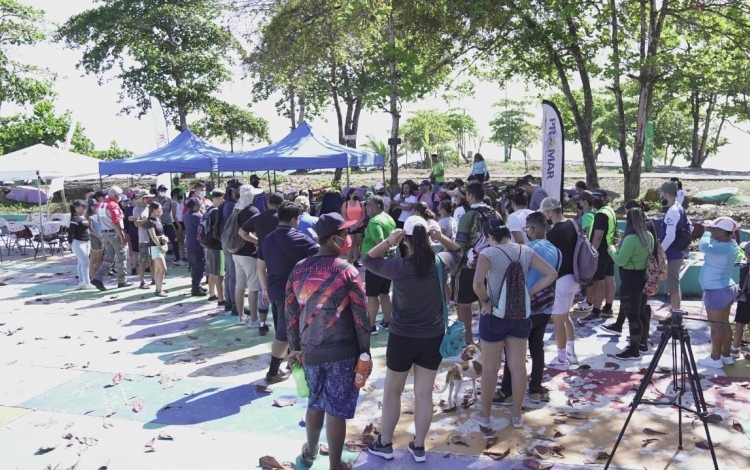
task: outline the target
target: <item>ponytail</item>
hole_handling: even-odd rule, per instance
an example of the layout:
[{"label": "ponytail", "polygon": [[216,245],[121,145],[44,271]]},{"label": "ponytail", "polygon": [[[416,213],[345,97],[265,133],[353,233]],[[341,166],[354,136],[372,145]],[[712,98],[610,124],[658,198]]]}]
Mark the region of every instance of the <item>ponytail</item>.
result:
[{"label": "ponytail", "polygon": [[414,229],[413,235],[410,236],[413,252],[413,257],[416,276],[419,278],[425,277],[431,270],[435,264],[434,253],[431,247],[428,236],[426,227],[422,225],[416,225]]}]

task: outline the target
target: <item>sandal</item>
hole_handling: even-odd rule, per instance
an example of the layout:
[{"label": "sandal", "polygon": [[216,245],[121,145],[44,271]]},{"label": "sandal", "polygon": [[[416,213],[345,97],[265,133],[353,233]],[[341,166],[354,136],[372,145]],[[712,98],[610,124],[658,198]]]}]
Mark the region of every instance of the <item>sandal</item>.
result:
[{"label": "sandal", "polygon": [[168,293],[165,291],[156,291],[155,294],[155,296],[160,297],[168,297]]},{"label": "sandal", "polygon": [[317,450],[314,454],[310,452],[309,448],[307,443],[305,442],[302,447],[300,458],[302,462],[305,466],[310,467],[313,465],[314,461],[317,456]]},{"label": "sandal", "polygon": [[150,289],[150,286],[145,283],[146,282],[141,282],[139,288],[142,289],[146,290]]}]

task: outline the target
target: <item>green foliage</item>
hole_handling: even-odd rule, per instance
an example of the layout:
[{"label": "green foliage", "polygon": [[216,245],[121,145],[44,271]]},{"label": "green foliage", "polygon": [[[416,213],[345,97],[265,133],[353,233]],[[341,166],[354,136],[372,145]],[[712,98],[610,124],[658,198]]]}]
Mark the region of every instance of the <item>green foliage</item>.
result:
[{"label": "green foliage", "polygon": [[408,119],[401,128],[404,142],[403,147],[406,151],[422,155],[427,165],[430,155],[436,152],[445,163],[459,164],[459,151],[464,149],[457,150],[461,141],[467,136],[477,136],[476,122],[472,116],[461,113],[451,112],[446,113],[433,110],[418,110]]},{"label": "green foliage", "polygon": [[226,143],[230,143],[230,148],[233,153],[235,142],[244,143],[246,139],[250,142],[270,142],[268,121],[253,114],[249,111],[232,104],[216,101],[210,105],[206,111],[206,116],[195,122],[191,127],[196,134],[204,138],[217,138]]},{"label": "green foliage", "polygon": [[[0,118],[0,155],[9,153],[41,143],[50,146],[58,146],[66,140],[71,123],[71,112],[67,111],[62,114],[56,114],[54,104],[49,101],[42,101],[35,104],[31,114],[18,114],[8,117]],[[70,151],[105,160],[128,157],[134,155],[130,151],[119,148],[116,142],[112,141],[108,150],[96,151],[94,144],[85,134],[85,129],[77,122],[70,144]]]},{"label": "green foliage", "polygon": [[86,72],[97,75],[99,79],[116,78],[122,81],[121,102],[130,97],[135,103],[122,109],[126,113],[138,108],[140,118],[151,108],[151,97],[158,99],[166,113],[180,130],[187,128],[187,114],[206,109],[213,101],[212,95],[230,78],[229,64],[233,55],[239,52],[239,47],[227,29],[221,26],[220,21],[223,8],[220,0],[101,0],[101,5],[71,17],[57,32],[56,39],[71,47],[84,49],[80,65]]},{"label": "green foliage", "polygon": [[528,107],[531,103],[527,101],[506,100],[502,100],[492,105],[501,109],[496,115],[494,119],[489,123],[492,130],[490,141],[501,145],[505,143],[507,137],[508,150],[506,162],[510,158],[513,148],[519,148],[526,156],[526,149],[534,142],[538,140],[541,134],[539,126],[529,123],[529,119],[533,117],[532,113],[528,111]]},{"label": "green foliage", "polygon": [[[384,155],[384,164],[387,168],[390,164],[390,149],[387,143],[374,137],[373,135],[367,136],[367,142],[362,146],[364,147]],[[400,147],[398,154],[398,158],[402,157],[405,153],[403,147]]]},{"label": "green foliage", "polygon": [[13,60],[9,54],[13,47],[32,45],[42,40],[44,36],[40,27],[43,17],[43,11],[22,4],[14,0],[0,0],[0,107],[5,103],[14,103],[22,105],[39,101],[45,98],[50,97],[52,93],[50,83],[37,77],[42,74],[39,69]]}]

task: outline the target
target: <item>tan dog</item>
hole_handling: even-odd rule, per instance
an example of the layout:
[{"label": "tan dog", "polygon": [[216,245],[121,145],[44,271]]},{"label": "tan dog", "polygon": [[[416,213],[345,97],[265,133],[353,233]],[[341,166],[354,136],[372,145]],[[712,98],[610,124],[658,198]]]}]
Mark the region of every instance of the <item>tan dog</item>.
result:
[{"label": "tan dog", "polygon": [[461,354],[462,362],[451,365],[448,370],[443,388],[435,391],[442,394],[447,388],[449,390],[447,411],[454,409],[459,405],[458,400],[464,378],[469,378],[472,382],[472,402],[477,399],[476,379],[482,376],[481,351],[476,345],[467,345]]}]

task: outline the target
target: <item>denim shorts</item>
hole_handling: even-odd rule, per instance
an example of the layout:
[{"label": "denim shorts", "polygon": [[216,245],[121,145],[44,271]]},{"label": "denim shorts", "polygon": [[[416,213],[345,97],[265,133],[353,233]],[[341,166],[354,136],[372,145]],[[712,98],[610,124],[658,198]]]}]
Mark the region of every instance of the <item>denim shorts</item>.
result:
[{"label": "denim shorts", "polygon": [[521,319],[509,319],[499,318],[491,314],[487,315],[480,315],[479,328],[479,336],[481,341],[491,343],[503,341],[508,337],[520,339],[528,339],[531,329],[531,318]]},{"label": "denim shorts", "polygon": [[715,289],[705,289],[703,295],[703,300],[706,310],[716,311],[721,310],[731,305],[735,300],[738,293],[738,289],[736,285],[733,285],[725,288]]},{"label": "denim shorts", "polygon": [[312,366],[304,365],[305,376],[310,392],[307,409],[317,411],[324,411],[328,414],[343,419],[352,419],[355,413],[360,389],[354,385],[354,374],[355,358],[345,359],[345,360],[330,362]]}]

